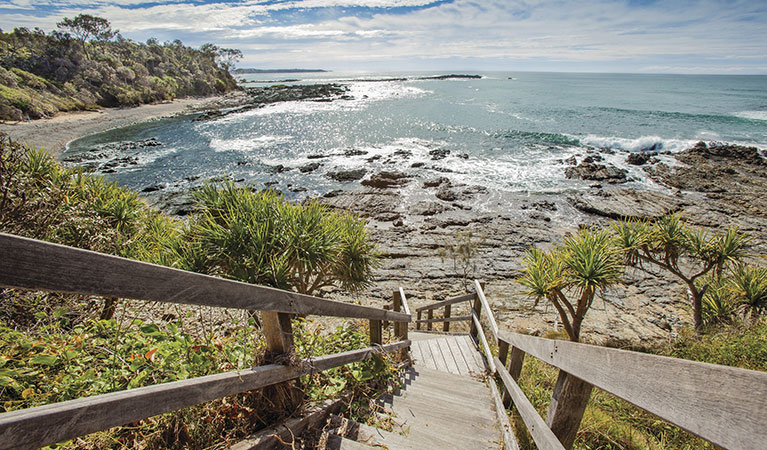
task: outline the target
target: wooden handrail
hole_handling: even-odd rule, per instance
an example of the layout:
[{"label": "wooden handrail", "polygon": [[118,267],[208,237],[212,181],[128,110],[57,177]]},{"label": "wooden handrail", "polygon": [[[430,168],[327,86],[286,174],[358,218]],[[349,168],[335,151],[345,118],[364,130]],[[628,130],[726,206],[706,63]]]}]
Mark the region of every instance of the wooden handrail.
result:
[{"label": "wooden handrail", "polygon": [[431,323],[444,322],[463,321],[467,321],[472,320],[472,316],[455,316],[451,317],[446,317],[440,318],[426,319],[416,320],[416,323]]},{"label": "wooden handrail", "polygon": [[564,450],[564,447],[539,415],[534,407],[527,398],[521,389],[511,376],[502,363],[498,358],[494,358],[495,365],[498,369],[498,373],[511,396],[519,413],[531,434],[538,448],[544,450],[552,449],[559,450]]},{"label": "wooden handrail", "polygon": [[475,311],[472,311],[472,319],[474,323],[477,328],[479,338],[485,353],[485,358],[488,364],[491,374],[496,372],[495,362],[494,361],[492,352],[490,348],[482,327],[478,317]]},{"label": "wooden handrail", "polygon": [[767,440],[767,429],[764,425],[767,415],[767,373],[578,343],[548,339],[500,331],[499,338],[522,351],[629,402],[721,447],[749,449],[762,447]]},{"label": "wooden handrail", "polygon": [[402,287],[398,288],[400,295],[401,302],[402,304],[403,312],[409,316],[411,315],[409,305],[406,296]]},{"label": "wooden handrail", "polygon": [[431,310],[453,304],[473,300],[474,298],[474,294],[468,294],[441,301],[428,305],[417,308],[415,312],[421,312],[427,310]]},{"label": "wooden handrail", "polygon": [[372,347],[308,359],[300,366],[266,365],[244,370],[212,375],[83,398],[0,414],[0,447],[10,444],[15,448],[38,448],[97,431],[129,423],[159,414],[294,379],[313,372],[325,370],[365,359],[376,353],[391,352],[405,348],[411,344],[409,340],[381,346]]},{"label": "wooden handrail", "polygon": [[474,280],[474,284],[476,292],[482,306],[482,308],[486,313],[488,322],[489,322],[491,331],[492,331],[494,340],[497,342],[498,338],[498,327],[491,309],[484,294],[481,284],[478,280]]},{"label": "wooden handrail", "polygon": [[412,318],[407,314],[340,302],[273,288],[234,281],[142,262],[17,236],[0,233],[0,254],[4,256],[0,267],[0,287],[20,288],[110,297],[287,313],[408,322]]}]

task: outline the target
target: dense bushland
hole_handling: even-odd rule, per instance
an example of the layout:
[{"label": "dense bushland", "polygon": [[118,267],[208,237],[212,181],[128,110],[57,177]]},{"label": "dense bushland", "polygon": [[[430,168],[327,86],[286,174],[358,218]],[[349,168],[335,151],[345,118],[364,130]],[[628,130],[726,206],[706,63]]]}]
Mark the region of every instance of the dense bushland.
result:
[{"label": "dense bushland", "polygon": [[48,117],[58,112],[147,103],[189,96],[202,96],[225,92],[237,88],[236,83],[228,71],[239,52],[231,49],[221,49],[208,43],[199,49],[186,46],[180,41],[160,43],[153,39],[140,43],[127,39],[109,27],[109,21],[91,16],[81,15],[59,23],[61,29],[46,33],[39,29],[17,28],[10,32],[0,32],[0,120],[18,120]]}]

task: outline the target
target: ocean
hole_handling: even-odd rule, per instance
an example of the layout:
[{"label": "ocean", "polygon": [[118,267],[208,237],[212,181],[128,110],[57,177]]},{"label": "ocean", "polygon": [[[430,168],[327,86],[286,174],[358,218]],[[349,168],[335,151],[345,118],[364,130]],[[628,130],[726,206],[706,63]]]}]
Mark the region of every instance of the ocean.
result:
[{"label": "ocean", "polygon": [[[295,199],[324,194],[332,190],[358,188],[359,181],[339,182],[327,176],[332,172],[364,168],[368,174],[397,170],[424,180],[444,175],[456,182],[482,185],[501,192],[556,193],[582,189],[592,183],[565,178],[566,158],[599,150],[607,163],[629,170],[630,185],[647,188],[655,187],[639,167],[626,164],[627,152],[658,151],[661,162],[676,164],[671,154],[692,146],[699,140],[735,143],[767,149],[767,76],[722,76],[479,72],[481,79],[420,80],[416,78],[446,73],[399,73],[369,74],[335,73],[238,75],[247,87],[278,84],[339,83],[349,86],[350,100],[285,102],[205,121],[194,121],[195,115],[156,120],[80,138],[70,143],[64,158],[96,158],[116,142],[155,139],[159,145],[140,147],[123,155],[129,163],[113,165],[104,176],[136,191],[159,185],[167,192],[187,190],[208,180],[228,178],[257,186],[270,186]],[[314,171],[297,169],[312,163],[320,163]],[[399,81],[369,81],[383,78],[407,78]]]}]

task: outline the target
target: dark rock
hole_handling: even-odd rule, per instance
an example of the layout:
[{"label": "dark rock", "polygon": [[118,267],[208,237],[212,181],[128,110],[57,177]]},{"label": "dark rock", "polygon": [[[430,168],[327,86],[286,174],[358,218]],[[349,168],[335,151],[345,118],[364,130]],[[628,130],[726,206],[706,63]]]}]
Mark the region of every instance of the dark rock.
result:
[{"label": "dark rock", "polygon": [[627,182],[627,171],[611,165],[596,164],[587,162],[588,156],[581,164],[575,167],[569,167],[565,169],[565,174],[568,179],[578,179],[598,181],[606,181],[612,183],[622,183]]},{"label": "dark rock", "polygon": [[308,189],[302,186],[294,186],[290,184],[287,185],[289,186],[287,186],[290,191],[295,193],[306,192],[307,190]]},{"label": "dark rock", "polygon": [[237,161],[236,164],[237,166],[248,165],[249,163],[249,161],[243,160],[239,161]]},{"label": "dark rock", "polygon": [[309,155],[308,154],[307,159],[320,159],[327,158],[331,155],[313,154],[315,155]]},{"label": "dark rock", "polygon": [[274,174],[282,173],[291,169],[285,166],[280,164],[280,165],[273,166],[269,168],[269,173]]},{"label": "dark rock", "polygon": [[371,162],[373,162],[381,159],[382,157],[382,155],[375,155],[371,157],[366,159],[366,161]]},{"label": "dark rock", "polygon": [[393,156],[404,158],[409,158],[413,156],[412,151],[404,149],[399,149],[393,153]]},{"label": "dark rock", "polygon": [[469,157],[468,153],[461,153],[455,156],[459,157],[457,158],[465,159],[465,160],[469,158]]},{"label": "dark rock", "polygon": [[575,166],[577,165],[577,161],[575,156],[572,156],[564,160],[564,163],[571,166]]},{"label": "dark rock", "polygon": [[301,173],[309,173],[314,171],[318,169],[323,164],[315,162],[313,163],[309,163],[298,168]]},{"label": "dark rock", "polygon": [[411,168],[420,168],[425,166],[425,163],[421,162],[416,162],[411,165]]},{"label": "dark rock", "polygon": [[702,142],[698,142],[693,148],[687,150],[686,153],[693,155],[698,155],[708,159],[736,159],[740,161],[755,165],[767,165],[767,162],[756,147],[748,147],[734,144],[716,143],[711,143],[708,145]]},{"label": "dark rock", "polygon": [[269,182],[264,182],[264,185],[268,187],[271,186],[277,185],[279,183],[276,181],[267,181]]},{"label": "dark rock", "polygon": [[164,189],[165,189],[166,185],[164,184],[159,183],[147,187],[142,190],[141,192],[147,193],[154,192]]},{"label": "dark rock", "polygon": [[323,195],[324,198],[333,198],[343,194],[344,192],[345,191],[338,189],[340,190],[333,190]]},{"label": "dark rock", "polygon": [[429,155],[431,155],[431,159],[434,160],[440,160],[445,158],[450,155],[450,150],[444,149],[437,149],[429,151]]},{"label": "dark rock", "polygon": [[329,172],[325,175],[328,177],[337,181],[342,182],[348,182],[355,181],[359,180],[363,178],[367,172],[365,169],[355,169],[353,170],[349,170]]},{"label": "dark rock", "polygon": [[428,188],[441,186],[442,184],[450,186],[451,182],[448,178],[444,177],[440,177],[435,179],[425,181],[423,184],[423,188]]},{"label": "dark rock", "polygon": [[403,186],[410,182],[410,177],[403,173],[399,172],[380,172],[361,182],[361,185],[378,189],[385,189]]},{"label": "dark rock", "polygon": [[644,152],[633,152],[635,153],[630,153],[626,160],[628,164],[640,166],[645,164],[649,162],[654,153]]},{"label": "dark rock", "polygon": [[370,152],[361,150],[349,149],[344,152],[344,156],[350,157],[353,156],[359,156],[368,154]]}]

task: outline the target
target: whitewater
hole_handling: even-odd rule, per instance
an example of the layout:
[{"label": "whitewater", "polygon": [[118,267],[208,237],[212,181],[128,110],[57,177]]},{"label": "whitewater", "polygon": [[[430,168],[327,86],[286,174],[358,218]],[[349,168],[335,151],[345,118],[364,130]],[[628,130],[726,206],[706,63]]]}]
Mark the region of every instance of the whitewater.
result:
[{"label": "whitewater", "polygon": [[369,176],[380,171],[402,171],[422,179],[446,176],[457,182],[482,185],[498,191],[552,193],[581,189],[590,183],[565,178],[566,159],[598,150],[607,163],[629,170],[630,184],[654,187],[641,168],[626,163],[628,152],[652,151],[666,164],[675,164],[672,153],[688,148],[700,140],[735,143],[767,149],[767,76],[720,76],[471,72],[482,75],[481,79],[420,80],[440,73],[338,74],[290,74],[297,80],[283,81],[284,75],[245,75],[241,82],[246,88],[279,84],[339,83],[348,87],[349,100],[283,102],[206,121],[195,121],[195,114],[158,120],[84,137],[70,143],[65,155],[98,154],[99,149],[117,142],[156,139],[161,145],[135,150],[131,164],[108,170],[107,177],[138,191],[160,184],[167,190],[185,191],[211,179],[230,179],[260,187],[269,186],[296,198],[321,195],[336,189],[355,189],[360,183],[335,181],[328,174],[363,168]]}]

